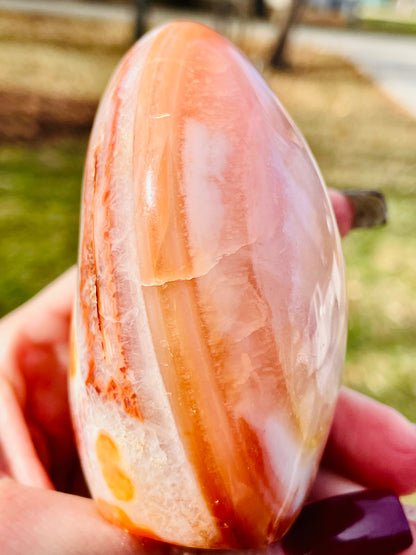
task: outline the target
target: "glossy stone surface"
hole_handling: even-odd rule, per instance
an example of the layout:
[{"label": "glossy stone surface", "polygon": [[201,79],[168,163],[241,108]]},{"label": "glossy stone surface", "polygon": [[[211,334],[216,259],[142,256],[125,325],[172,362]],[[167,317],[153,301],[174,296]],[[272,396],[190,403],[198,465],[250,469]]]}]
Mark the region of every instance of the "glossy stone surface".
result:
[{"label": "glossy stone surface", "polygon": [[74,424],[85,475],[102,515],[132,532],[188,546],[219,548],[264,546],[282,536],[299,512],[316,472],[332,418],[344,357],[346,334],[346,307],[343,259],[337,227],[322,179],[301,135],[255,69],[231,44],[208,28],[192,23],[172,23],[148,34],[123,59],[103,97],[92,132],[85,169],[79,261],[79,286],[75,310],[70,388]]}]

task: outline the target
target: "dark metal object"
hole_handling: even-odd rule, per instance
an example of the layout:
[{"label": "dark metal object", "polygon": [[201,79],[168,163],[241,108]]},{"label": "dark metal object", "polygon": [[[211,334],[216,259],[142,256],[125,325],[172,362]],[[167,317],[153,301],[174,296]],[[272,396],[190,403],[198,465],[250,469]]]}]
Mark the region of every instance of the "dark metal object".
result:
[{"label": "dark metal object", "polygon": [[380,225],[386,224],[388,220],[388,213],[387,206],[384,195],[379,191],[373,190],[365,191],[361,191],[347,190],[342,193],[347,197],[354,207],[355,213],[352,228],[369,228]]},{"label": "dark metal object", "polygon": [[135,23],[134,32],[134,41],[138,40],[147,30],[147,22],[150,6],[150,0],[134,0],[134,3],[136,11]]}]

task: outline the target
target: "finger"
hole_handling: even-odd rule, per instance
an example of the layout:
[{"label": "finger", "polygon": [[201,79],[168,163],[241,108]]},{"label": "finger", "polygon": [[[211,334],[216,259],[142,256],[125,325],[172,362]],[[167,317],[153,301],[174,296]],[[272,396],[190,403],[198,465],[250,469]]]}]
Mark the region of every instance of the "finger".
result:
[{"label": "finger", "polygon": [[31,553],[31,555],[97,555],[126,555],[158,552],[158,544],[139,540],[107,522],[97,513],[93,501],[83,498],[53,491],[28,487],[17,483],[9,479],[2,479],[0,483],[0,533],[2,553]]},{"label": "finger", "polygon": [[[204,555],[212,554],[212,550],[208,551],[182,548],[134,536],[104,520],[98,513],[92,500],[57,492],[27,487],[8,479],[0,479],[0,533],[2,552],[27,553],[34,555],[117,555]],[[232,555],[288,555],[278,543],[268,548],[246,551],[235,551]],[[219,551],[218,555],[225,555],[231,552]]]},{"label": "finger", "polygon": [[65,346],[55,342],[51,336],[50,343],[36,343],[22,333],[20,337],[16,339],[14,350],[14,359],[19,371],[25,379],[26,389],[26,400],[21,405],[27,425],[30,429],[32,439],[41,460],[57,488],[65,491],[67,486],[65,476],[71,477],[75,461],[75,445],[69,411],[67,386],[69,362],[68,345],[66,347],[66,358],[64,348]]},{"label": "finger", "polygon": [[347,196],[340,192],[333,189],[329,189],[329,195],[331,202],[335,215],[340,233],[342,237],[344,236],[352,229],[354,220],[354,209],[353,205],[349,200]]},{"label": "finger", "polygon": [[362,490],[363,486],[357,482],[356,482],[329,469],[321,467],[314,483],[307,502],[313,502],[333,496]]},{"label": "finger", "polygon": [[16,343],[24,337],[33,343],[45,344],[53,342],[57,349],[57,353],[62,359],[67,358],[67,345],[69,337],[69,327],[75,290],[76,268],[72,267],[66,272],[32,299],[0,320],[0,374],[12,385],[20,404],[24,406],[26,395],[25,383],[15,356],[16,348]]},{"label": "finger", "polygon": [[0,458],[2,462],[2,471],[23,484],[45,488],[53,488],[52,484],[44,468],[39,459],[35,449],[19,403],[12,387],[7,381],[0,376]]},{"label": "finger", "polygon": [[408,421],[395,410],[356,392],[343,388],[340,393],[333,424],[324,459],[327,465],[341,473],[366,486],[388,488],[400,495],[408,494],[416,489],[416,426]]},{"label": "finger", "polygon": [[74,301],[76,278],[76,267],[73,266],[53,282],[43,289],[35,296],[26,303],[5,317],[0,323],[2,332],[5,328],[13,329],[18,327],[33,341],[41,343],[48,341],[52,334],[56,341],[67,341],[70,320]]}]

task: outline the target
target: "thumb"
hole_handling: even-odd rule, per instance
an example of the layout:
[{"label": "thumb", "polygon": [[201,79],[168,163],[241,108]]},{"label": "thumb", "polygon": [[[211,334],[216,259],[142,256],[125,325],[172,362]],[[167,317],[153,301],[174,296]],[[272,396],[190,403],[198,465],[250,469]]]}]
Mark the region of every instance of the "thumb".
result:
[{"label": "thumb", "polygon": [[2,553],[30,553],[34,555],[83,555],[105,555],[156,554],[165,550],[156,542],[138,539],[104,520],[98,513],[92,500],[59,492],[26,486],[8,478],[2,478],[0,482],[0,544]]}]

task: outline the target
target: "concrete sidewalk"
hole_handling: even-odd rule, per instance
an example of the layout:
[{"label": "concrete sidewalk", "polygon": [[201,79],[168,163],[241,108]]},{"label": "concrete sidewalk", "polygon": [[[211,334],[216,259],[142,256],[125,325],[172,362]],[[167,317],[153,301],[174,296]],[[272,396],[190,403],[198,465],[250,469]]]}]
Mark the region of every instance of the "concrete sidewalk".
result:
[{"label": "concrete sidewalk", "polygon": [[90,19],[112,19],[130,21],[134,16],[134,10],[133,6],[118,4],[113,5],[96,2],[89,3],[66,0],[61,1],[51,0],[0,0],[0,10],[29,13],[54,15],[68,17],[80,17]]},{"label": "concrete sidewalk", "polygon": [[416,37],[383,33],[372,33],[347,30],[323,29],[301,27],[295,30],[293,36],[297,43],[320,47],[328,51],[340,54],[350,59],[361,71],[369,76],[394,100],[403,106],[409,114],[416,117]]},{"label": "concrete sidewalk", "polygon": [[[307,27],[294,28],[292,38],[299,44],[312,45],[347,57],[364,73],[370,76],[390,97],[401,105],[411,116],[416,117],[416,37],[410,36],[376,33],[372,33],[341,29],[327,29]],[[135,14],[133,6],[118,4],[111,5],[94,2],[89,3],[64,0],[58,2],[53,0],[0,0],[0,10],[18,11],[94,19],[103,19],[133,21]],[[214,17],[204,13],[178,11],[159,8],[151,9],[150,22],[152,26],[177,18],[198,20],[213,25]],[[246,36],[250,35],[270,41],[276,37],[276,28],[273,23],[261,21],[247,22]]]}]

